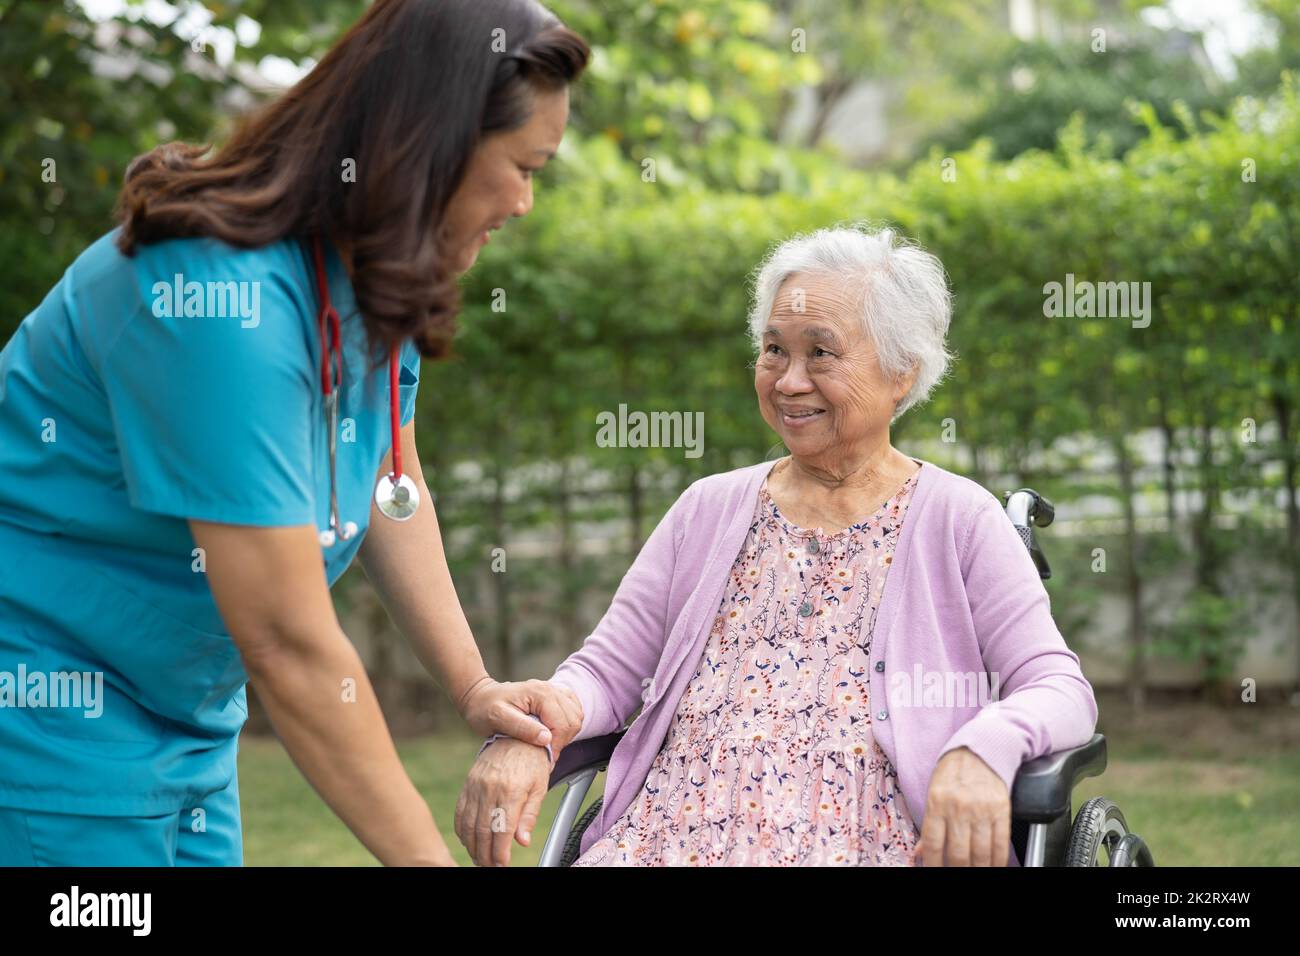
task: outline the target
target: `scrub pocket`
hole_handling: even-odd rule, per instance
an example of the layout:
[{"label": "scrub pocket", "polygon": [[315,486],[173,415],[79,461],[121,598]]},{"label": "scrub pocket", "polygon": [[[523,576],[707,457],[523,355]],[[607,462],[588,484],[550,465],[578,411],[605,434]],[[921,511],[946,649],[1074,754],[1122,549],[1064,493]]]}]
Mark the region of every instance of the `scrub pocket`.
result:
[{"label": "scrub pocket", "polygon": [[157,867],[174,865],[177,839],[177,813],[146,817],[103,817],[46,813],[0,807],[0,866],[112,867],[127,866]]},{"label": "scrub pocket", "polygon": [[[106,596],[98,602],[94,634],[110,645],[97,649],[101,658],[118,674],[123,691],[153,713],[190,727],[230,732],[233,713],[224,713],[232,708],[247,716],[236,697],[248,678],[231,636],[199,630],[157,608],[102,571],[89,570],[97,579],[94,594]],[[220,728],[211,726],[215,717]]]},{"label": "scrub pocket", "polygon": [[[47,706],[30,710],[37,729],[45,736],[59,740],[61,747],[93,756],[105,756],[104,745],[110,745],[114,756],[124,759],[135,757],[146,758],[156,749],[161,732],[158,720],[129,697],[117,672],[100,661],[91,659],[84,648],[39,640],[27,634],[36,645],[35,659],[40,670],[47,675],[62,675],[65,679],[77,674],[83,688],[82,706]],[[93,706],[86,706],[89,694],[94,694]]]},{"label": "scrub pocket", "polygon": [[241,815],[236,774],[226,787],[207,796],[195,806],[163,815],[120,817],[48,813],[0,807],[0,867],[62,866],[93,867],[243,866]]}]

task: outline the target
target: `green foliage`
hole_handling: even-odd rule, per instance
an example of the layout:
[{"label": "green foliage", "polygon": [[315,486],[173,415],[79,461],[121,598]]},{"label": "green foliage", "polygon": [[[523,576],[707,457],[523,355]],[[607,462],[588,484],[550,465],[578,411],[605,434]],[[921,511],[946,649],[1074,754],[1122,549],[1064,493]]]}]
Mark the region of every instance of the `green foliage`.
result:
[{"label": "green foliage", "polygon": [[1203,665],[1206,680],[1213,683],[1234,676],[1234,665],[1244,651],[1252,630],[1242,624],[1247,618],[1247,601],[1241,596],[1227,597],[1196,589],[1179,603],[1174,621],[1154,627],[1155,638],[1151,645],[1157,653]]},{"label": "green foliage", "polygon": [[[597,200],[578,178],[540,195],[534,213],[486,250],[468,278],[459,363],[429,369],[420,400],[428,448],[445,462],[495,460],[515,466],[575,455],[596,471],[619,476],[608,495],[626,497],[629,470],[645,474],[652,498],[640,506],[651,521],[692,477],[764,458],[776,439],[757,416],[746,332],[747,284],[754,267],[773,244],[794,233],[859,219],[899,225],[943,260],[957,295],[950,345],[960,355],[949,382],[895,427],[895,442],[937,436],[945,419],[955,423],[958,448],[999,449],[1007,470],[1026,473],[1032,456],[1079,432],[1114,441],[1158,423],[1161,408],[1175,428],[1237,430],[1243,419],[1270,422],[1274,400],[1300,401],[1300,376],[1283,356],[1300,354],[1295,273],[1287,269],[1288,238],[1300,229],[1300,149],[1295,83],[1289,77],[1277,97],[1180,135],[1153,121],[1147,138],[1120,158],[1089,140],[1078,120],[1065,128],[1054,152],[1030,151],[1008,162],[997,161],[987,139],[956,155],[948,168],[936,150],[902,177],[843,174],[834,186],[804,197],[727,194],[642,182],[635,170],[611,178]],[[705,412],[705,455],[692,461],[679,449],[596,448],[596,415],[624,403],[633,409]],[[1081,281],[1148,282],[1152,288],[1148,325],[1129,317],[1054,318],[1044,315],[1044,286],[1071,274]],[[1257,463],[1279,451],[1242,441],[1221,449],[1213,462],[1183,480],[1239,489],[1268,484]],[[1081,634],[1096,597],[1081,580],[1082,590],[1059,598]],[[1210,628],[1202,636],[1230,659],[1240,646],[1233,635]],[[544,479],[522,497],[544,501],[555,489]],[[504,311],[492,311],[494,289],[504,296]],[[1133,115],[1151,120],[1150,107],[1134,105]],[[457,490],[462,508],[480,496]],[[1111,481],[1099,490],[1121,497]],[[1255,181],[1242,181],[1250,160]]]},{"label": "green foliage", "polygon": [[[1084,37],[1067,44],[1039,42],[1016,44],[999,58],[999,69],[991,69],[986,59],[966,59],[958,73],[967,83],[982,85],[984,109],[935,139],[947,149],[966,145],[983,136],[994,141],[999,158],[1009,159],[1029,149],[1052,149],[1063,118],[1076,114],[1084,119],[1089,140],[1105,139],[1119,154],[1128,151],[1143,137],[1144,128],[1125,113],[1124,103],[1135,96],[1149,103],[1162,125],[1176,127],[1175,101],[1184,101],[1196,114],[1206,109],[1222,112],[1232,97],[1220,84],[1211,89],[1204,65],[1192,56],[1165,51],[1169,41],[1163,37],[1145,37],[1119,44],[1113,42],[1103,51],[1095,52]],[[1023,89],[1016,81],[1025,76]]]},{"label": "green foliage", "polygon": [[[584,594],[606,594],[668,503],[694,478],[780,453],[756,409],[746,319],[751,272],[771,246],[794,233],[857,220],[896,225],[943,260],[957,298],[949,346],[959,357],[949,380],[893,429],[897,445],[955,430],[952,465],[981,479],[996,469],[1051,486],[1060,505],[1084,494],[1124,495],[1110,475],[1079,489],[1065,483],[1086,462],[1058,449],[1046,466],[1040,454],[1083,432],[1111,446],[1140,429],[1164,425],[1181,438],[1179,480],[1190,490],[1245,489],[1265,508],[1279,494],[1279,472],[1262,467],[1295,452],[1300,414],[1300,290],[1293,258],[1300,234],[1300,124],[1295,77],[1267,74],[1296,56],[1297,21],[1286,4],[1269,0],[1281,41],[1276,51],[1251,57],[1239,88],[1253,94],[1229,103],[1140,45],[1106,55],[1013,46],[998,22],[1003,4],[913,0],[889,5],[821,0],[768,4],[730,0],[563,0],[554,8],[593,42],[592,72],[574,91],[573,121],[558,162],[539,179],[535,210],[494,239],[467,277],[457,361],[425,366],[419,396],[420,444],[459,580],[477,582],[491,549],[525,534],[564,540],[548,559],[515,561],[510,597],[482,596],[515,608],[520,639],[590,624],[573,607]],[[0,340],[9,335],[86,244],[108,229],[117,185],[130,158],[166,139],[219,140],[246,90],[206,52],[194,53],[175,27],[127,17],[96,26],[75,3],[6,2],[0,5],[0,252],[9,267],[0,294]],[[807,85],[824,115],[855,79],[908,76],[918,90],[950,90],[916,112],[927,119],[974,117],[946,150],[936,145],[896,173],[863,172],[782,133],[794,95]],[[256,20],[262,33],[236,50],[235,65],[318,56],[364,6],[363,0],[233,0],[203,5],[220,27]],[[597,414],[628,409],[704,414],[703,455],[688,458],[682,448],[598,448]],[[1053,318],[1044,313],[1045,284],[1078,280],[1151,283],[1150,324],[1137,328],[1126,318]],[[1097,590],[1054,560],[1069,588],[1053,595],[1075,636],[1084,632]],[[1271,443],[1243,438],[1202,457],[1205,435],[1279,423],[1284,410],[1292,424]],[[1224,604],[1200,598],[1186,605],[1207,616],[1202,638],[1232,657]],[[1238,541],[1203,546],[1198,587],[1214,581]],[[1034,66],[1039,82],[1022,98],[1003,87],[1010,63]],[[979,72],[948,62],[957,24]],[[103,55],[135,68],[113,79],[90,68]],[[1197,618],[1184,616],[1170,639],[1188,648]],[[792,49],[792,31],[807,25],[807,54]],[[477,633],[499,625],[471,608]],[[1070,8],[1085,18],[1099,7],[1083,1]],[[45,159],[55,161],[56,181],[41,178]],[[594,540],[623,518],[616,540]]]}]

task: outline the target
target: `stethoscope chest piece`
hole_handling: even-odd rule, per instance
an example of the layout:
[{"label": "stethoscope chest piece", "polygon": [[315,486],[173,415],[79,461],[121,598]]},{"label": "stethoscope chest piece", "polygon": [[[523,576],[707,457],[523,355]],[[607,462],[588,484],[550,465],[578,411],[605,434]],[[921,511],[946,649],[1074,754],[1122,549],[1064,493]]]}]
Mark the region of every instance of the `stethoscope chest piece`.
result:
[{"label": "stethoscope chest piece", "polygon": [[414,515],[419,505],[419,495],[416,485],[407,474],[400,475],[394,483],[392,474],[381,476],[377,483],[375,493],[375,501],[379,509],[386,517],[403,522]]},{"label": "stethoscope chest piece", "polygon": [[[312,249],[320,308],[318,315],[318,328],[321,344],[321,378],[323,402],[328,430],[329,486],[329,528],[318,532],[322,547],[330,548],[339,540],[346,541],[358,535],[356,522],[340,520],[337,496],[337,449],[339,398],[343,376],[340,317],[330,304],[327,274],[319,236],[314,236]],[[416,483],[402,471],[399,402],[399,348],[394,346],[389,357],[389,406],[392,444],[391,448],[393,472],[380,478],[377,483],[374,498],[382,514],[393,520],[406,521],[415,513],[420,502]]]}]

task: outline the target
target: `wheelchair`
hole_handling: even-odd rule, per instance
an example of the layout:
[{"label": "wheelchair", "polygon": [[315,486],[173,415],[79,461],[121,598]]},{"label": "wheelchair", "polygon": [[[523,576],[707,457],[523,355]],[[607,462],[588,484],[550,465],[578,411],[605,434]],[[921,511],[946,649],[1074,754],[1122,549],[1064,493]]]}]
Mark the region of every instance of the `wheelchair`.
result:
[{"label": "wheelchair", "polygon": [[[1026,867],[1154,866],[1153,855],[1142,837],[1131,831],[1120,808],[1111,800],[1101,796],[1086,800],[1075,815],[1072,804],[1073,789],[1080,779],[1101,775],[1107,764],[1106,740],[1102,734],[1096,734],[1084,745],[1055,752],[1023,763],[1014,779],[1011,797],[1011,841],[1018,860]],[[570,866],[579,857],[581,837],[600,812],[603,798],[598,798],[579,816],[584,799],[599,773],[606,769],[611,756],[627,728],[602,737],[576,741],[563,750],[550,775],[549,789],[566,788],[542,849],[539,867]],[[1051,571],[1033,529],[1047,526],[1054,520],[1054,507],[1048,499],[1027,487],[1002,495],[1004,509],[1028,549],[1042,580],[1050,579]]]}]

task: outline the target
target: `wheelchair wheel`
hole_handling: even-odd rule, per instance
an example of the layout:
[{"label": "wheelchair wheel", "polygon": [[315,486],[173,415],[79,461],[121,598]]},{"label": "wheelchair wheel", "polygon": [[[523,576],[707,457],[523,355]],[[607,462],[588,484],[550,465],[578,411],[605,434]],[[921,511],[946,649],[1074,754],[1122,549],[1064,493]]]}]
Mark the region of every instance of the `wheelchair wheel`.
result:
[{"label": "wheelchair wheel", "polygon": [[563,867],[569,867],[581,854],[581,838],[587,828],[596,818],[600,812],[604,797],[599,797],[590,806],[576,821],[565,842],[558,866]]},{"label": "wheelchair wheel", "polygon": [[[1154,866],[1153,858],[1144,841],[1130,830],[1120,809],[1113,801],[1103,797],[1094,797],[1084,803],[1077,814],[1070,838],[1065,865],[1071,867],[1124,866]],[[1105,849],[1105,863],[1101,860]]]}]

